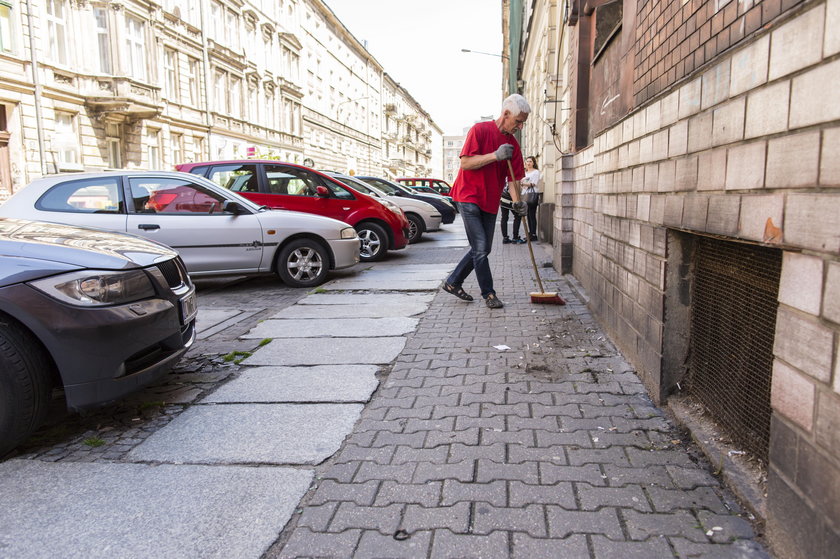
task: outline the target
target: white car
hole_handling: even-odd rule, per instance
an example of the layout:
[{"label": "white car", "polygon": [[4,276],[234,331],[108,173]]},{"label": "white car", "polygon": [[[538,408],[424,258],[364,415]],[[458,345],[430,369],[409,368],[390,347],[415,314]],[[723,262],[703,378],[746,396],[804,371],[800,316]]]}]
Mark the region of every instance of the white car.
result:
[{"label": "white car", "polygon": [[179,252],[191,276],[275,273],[290,287],[312,287],[325,282],[328,271],[351,267],[359,262],[360,241],[354,228],[341,221],[305,213],[266,209],[197,175],[177,172],[145,172],[137,171],[58,175],[52,175],[37,179],[0,205],[0,216],[20,218],[84,226],[137,234],[169,246]]},{"label": "white car", "polygon": [[432,205],[422,201],[403,197],[389,195],[364,181],[358,180],[351,176],[333,172],[324,173],[344,183],[355,190],[393,204],[402,209],[409,222],[409,230],[408,243],[413,244],[420,240],[424,231],[436,231],[440,229],[442,218],[441,213]]}]

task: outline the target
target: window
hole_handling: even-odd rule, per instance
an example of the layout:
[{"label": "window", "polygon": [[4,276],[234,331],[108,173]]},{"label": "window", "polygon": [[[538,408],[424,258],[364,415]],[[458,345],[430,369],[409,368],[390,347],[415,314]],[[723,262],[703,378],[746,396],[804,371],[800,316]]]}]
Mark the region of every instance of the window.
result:
[{"label": "window", "polygon": [[229,94],[227,110],[228,114],[236,118],[240,118],[242,113],[242,79],[235,77],[231,77],[228,89]]},{"label": "window", "polygon": [[56,112],[55,117],[55,133],[52,139],[52,150],[55,156],[59,169],[79,169],[80,157],[79,139],[76,129],[75,114]]},{"label": "window", "polygon": [[13,48],[12,21],[12,5],[10,1],[6,0],[0,0],[0,52],[12,52]]},{"label": "window", "polygon": [[221,195],[208,190],[201,186],[184,179],[131,178],[129,184],[134,211],[138,213],[187,214],[199,214],[203,215],[221,212],[224,199]]},{"label": "window", "polygon": [[214,107],[217,112],[226,112],[226,101],[227,97],[226,92],[226,73],[222,71],[217,71],[214,75]]},{"label": "window", "polygon": [[87,213],[121,213],[124,207],[118,180],[111,177],[106,178],[78,180],[60,183],[45,193],[35,204],[36,208],[40,210],[51,211]]},{"label": "window", "polygon": [[147,150],[148,168],[154,170],[163,168],[162,167],[160,141],[160,131],[156,129],[149,129],[147,132]]},{"label": "window", "polygon": [[258,83],[249,83],[248,92],[248,113],[247,117],[253,122],[259,122],[259,98]]},{"label": "window", "polygon": [[267,88],[265,90],[265,105],[266,109],[265,118],[265,126],[271,129],[277,129],[278,127],[276,121],[276,108],[275,103],[276,103],[273,89]]},{"label": "window", "polygon": [[208,178],[220,186],[236,192],[258,192],[257,165],[243,165],[233,164],[231,165],[224,165],[214,166],[208,176]]},{"label": "window", "polygon": [[169,48],[164,48],[164,91],[168,99],[175,101],[179,100],[178,89],[179,89],[177,68],[178,58],[176,51]]},{"label": "window", "polygon": [[597,59],[610,40],[617,32],[621,28],[623,13],[623,2],[615,1],[596,8],[595,15],[595,33],[593,53],[593,61]]},{"label": "window", "polygon": [[97,41],[99,61],[99,72],[107,74],[112,73],[112,66],[110,38],[108,23],[108,13],[106,9],[102,8],[94,8],[95,25],[97,36]]},{"label": "window", "polygon": [[46,0],[46,12],[48,49],[50,60],[60,64],[67,64],[68,60],[68,47],[66,35],[67,22],[66,19],[66,6],[64,0]]},{"label": "window", "polygon": [[199,88],[200,74],[200,60],[188,56],[187,67],[187,78],[189,94],[189,102],[194,107],[198,107],[200,104],[200,92]]},{"label": "window", "polygon": [[126,37],[125,42],[126,50],[125,54],[126,58],[125,62],[128,75],[139,80],[146,80],[145,49],[145,26],[143,22],[137,19],[130,17],[126,17]]},{"label": "window", "polygon": [[121,153],[121,133],[119,124],[112,124],[110,123],[105,126],[108,163],[108,167],[116,169],[122,168]]},{"label": "window", "polygon": [[[300,196],[317,197],[317,186],[327,186],[321,177],[311,172],[293,167],[281,165],[265,165],[265,176],[269,192],[273,194]],[[349,194],[348,191],[341,189],[343,194]],[[340,189],[336,185],[335,189]],[[333,185],[327,185],[331,188]],[[353,199],[352,194],[350,199]]]},{"label": "window", "polygon": [[183,162],[183,134],[170,133],[170,154],[173,165],[178,164]]}]

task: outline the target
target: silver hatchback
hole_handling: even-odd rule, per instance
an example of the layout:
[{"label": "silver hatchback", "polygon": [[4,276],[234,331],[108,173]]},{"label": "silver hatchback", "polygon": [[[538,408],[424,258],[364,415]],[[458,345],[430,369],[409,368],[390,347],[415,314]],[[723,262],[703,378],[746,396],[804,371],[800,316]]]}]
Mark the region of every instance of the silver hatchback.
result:
[{"label": "silver hatchback", "polygon": [[0,217],[13,217],[99,228],[137,234],[169,246],[179,252],[191,276],[275,273],[290,287],[313,287],[325,282],[328,271],[351,267],[359,261],[360,242],[355,230],[344,222],[316,215],[264,208],[197,175],[177,172],[139,172],[110,172],[48,176],[35,180],[0,206]]}]

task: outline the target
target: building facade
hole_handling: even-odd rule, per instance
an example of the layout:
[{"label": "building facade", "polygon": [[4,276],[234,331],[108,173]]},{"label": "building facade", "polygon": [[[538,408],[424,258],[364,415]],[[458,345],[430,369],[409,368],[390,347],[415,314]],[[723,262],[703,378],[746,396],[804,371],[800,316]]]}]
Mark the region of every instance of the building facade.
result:
[{"label": "building facade", "polygon": [[[780,557],[834,557],[840,538],[840,248],[838,151],[840,147],[840,107],[833,93],[840,84],[840,0],[747,1],[536,1],[525,6],[513,0],[506,6],[523,11],[522,43],[511,45],[522,89],[541,118],[529,120],[523,135],[525,150],[555,147],[553,242],[555,267],[574,276],[586,290],[594,313],[635,367],[655,400],[666,404],[688,425],[696,425],[696,409],[712,420],[723,442],[715,457],[725,479],[736,479],[738,471],[758,472],[739,494],[763,521],[774,553]],[[541,90],[559,109],[549,112],[539,102]],[[543,127],[548,122],[549,136],[531,126]],[[731,459],[746,451],[748,461]]]},{"label": "building facade", "polygon": [[[432,173],[433,146],[440,145],[441,131],[406,90],[394,82],[321,0],[182,0],[105,2],[57,0],[1,0],[0,5],[0,201],[38,176],[61,172],[114,169],[170,169],[179,162],[227,158],[266,157],[344,171],[399,175]],[[399,121],[385,111],[390,104],[400,106]],[[400,134],[389,147],[386,125]]]}]

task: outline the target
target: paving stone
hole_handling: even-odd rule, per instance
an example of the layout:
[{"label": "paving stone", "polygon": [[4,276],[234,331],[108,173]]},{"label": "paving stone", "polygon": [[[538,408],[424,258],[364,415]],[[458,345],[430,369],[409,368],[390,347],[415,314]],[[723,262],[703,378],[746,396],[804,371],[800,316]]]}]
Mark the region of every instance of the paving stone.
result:
[{"label": "paving stone", "polygon": [[271,339],[294,338],[292,339],[342,337],[346,338],[392,336],[401,336],[412,332],[417,328],[418,318],[396,317],[366,318],[358,316],[351,318],[341,318],[333,317],[317,319],[272,319],[261,322],[248,332],[241,336],[242,339]]},{"label": "paving stone", "polygon": [[355,553],[352,555],[353,559],[376,559],[396,557],[427,557],[430,550],[432,533],[431,531],[408,533],[406,539],[396,539],[393,534],[384,535],[374,531],[364,531]]},{"label": "paving stone", "polygon": [[614,540],[624,540],[624,535],[616,508],[604,508],[593,512],[573,510],[567,510],[557,507],[547,506],[546,511],[549,527],[549,537],[556,538],[565,538],[574,534],[602,534]]},{"label": "paving stone", "polygon": [[698,519],[688,511],[676,511],[668,514],[650,513],[641,513],[631,509],[625,509],[620,512],[624,520],[628,535],[634,540],[646,540],[651,537],[672,536],[680,536],[699,543],[706,543],[707,539]]},{"label": "paving stone", "polygon": [[509,544],[509,535],[503,532],[495,532],[489,535],[465,535],[455,534],[448,530],[435,530],[431,557],[438,558],[450,557],[455,558],[477,557],[486,558],[502,558],[508,556]]},{"label": "paving stone", "polygon": [[361,537],[361,530],[350,530],[340,533],[323,533],[315,532],[307,528],[299,528],[294,530],[289,540],[283,548],[279,555],[279,559],[293,559],[319,557],[352,557]]},{"label": "paving stone", "polygon": [[661,466],[649,466],[642,468],[637,468],[623,467],[604,463],[603,467],[607,481],[610,486],[624,486],[630,484],[635,484],[645,486],[658,486],[668,488],[674,488],[674,484],[665,467]]},{"label": "paving stone", "polygon": [[627,446],[626,452],[632,465],[642,467],[650,465],[672,465],[689,467],[695,466],[688,454],[681,450],[644,450]]},{"label": "paving stone", "polygon": [[717,543],[728,543],[736,539],[755,539],[755,533],[750,523],[745,519],[739,516],[728,514],[718,514],[705,510],[699,510],[697,515],[702,526],[702,530],[707,532],[712,531],[711,540]]},{"label": "paving stone", "polygon": [[393,503],[416,504],[428,507],[438,506],[441,502],[443,482],[429,482],[421,484],[404,484],[391,481],[383,481],[376,496],[374,504],[377,506],[385,506]]},{"label": "paving stone", "polygon": [[707,486],[716,487],[720,485],[718,480],[707,471],[696,467],[684,467],[667,465],[665,468],[678,487],[685,489],[690,489],[701,486]]},{"label": "paving stone", "polygon": [[479,459],[477,462],[477,471],[475,481],[479,483],[484,483],[496,480],[520,480],[526,483],[533,484],[539,483],[538,478],[539,477],[538,466],[537,462],[531,462],[519,464],[501,464],[485,459]]},{"label": "paving stone", "polygon": [[375,480],[368,481],[363,483],[340,483],[329,479],[325,479],[320,482],[315,492],[310,500],[310,504],[317,505],[335,501],[339,502],[344,501],[354,502],[359,505],[372,505],[379,488],[380,482]]},{"label": "paving stone", "polygon": [[509,507],[522,507],[533,503],[558,505],[569,510],[577,508],[574,490],[572,484],[568,482],[563,482],[551,485],[531,485],[518,481],[509,481]]},{"label": "paving stone", "polygon": [[337,464],[352,462],[373,462],[385,465],[390,464],[394,455],[395,448],[391,447],[380,447],[376,448],[362,447],[352,444],[345,444],[337,456],[335,462]]},{"label": "paving stone", "polygon": [[589,432],[582,430],[577,430],[569,432],[557,431],[536,430],[535,433],[537,442],[537,446],[546,447],[560,445],[565,446],[589,448],[593,446]]},{"label": "paving stone", "polygon": [[340,483],[351,483],[362,462],[360,461],[355,461],[351,462],[332,464],[329,469],[318,475],[319,479],[330,479]]},{"label": "paving stone", "polygon": [[497,443],[507,443],[517,445],[536,446],[535,432],[532,430],[526,430],[508,431],[501,428],[486,428],[479,431],[481,435],[481,445],[491,445]]},{"label": "paving stone", "polygon": [[593,487],[582,483],[577,486],[578,496],[581,508],[585,510],[594,510],[604,507],[617,507],[630,508],[645,512],[651,511],[651,507],[642,489],[638,486],[616,487]]},{"label": "paving stone", "polygon": [[423,448],[417,448],[402,446],[397,447],[391,463],[395,465],[411,463],[420,463],[442,464],[448,461],[453,462],[458,462],[461,460],[449,460],[446,447],[439,447],[431,449]]},{"label": "paving stone", "polygon": [[364,530],[375,530],[385,534],[393,534],[400,522],[403,506],[399,504],[394,504],[386,506],[361,506],[351,502],[341,502],[338,507],[329,525],[329,532],[342,532],[346,530],[360,528]]},{"label": "paving stone", "polygon": [[455,443],[450,446],[447,462],[455,463],[467,460],[476,460],[480,458],[493,461],[499,463],[504,463],[506,460],[506,449],[504,444],[500,443],[476,445],[467,445]]},{"label": "paving stone", "polygon": [[416,464],[411,463],[392,465],[383,465],[370,462],[362,462],[353,481],[360,484],[372,480],[391,480],[402,483],[410,483],[414,474]]},{"label": "paving stone", "polygon": [[507,462],[514,464],[528,462],[549,462],[559,465],[564,465],[568,464],[564,447],[559,445],[547,447],[535,447],[518,444],[509,444],[507,450]]},{"label": "paving stone", "polygon": [[409,532],[446,528],[457,534],[466,534],[469,528],[470,520],[470,503],[455,503],[451,506],[426,507],[411,504],[406,506],[401,527]]},{"label": "paving stone", "polygon": [[693,510],[704,509],[721,514],[728,514],[729,510],[712,487],[699,487],[689,490],[679,490],[656,487],[650,487],[648,491],[652,503],[656,511],[666,512],[680,509]]},{"label": "paving stone", "polygon": [[325,532],[335,512],[339,505],[337,502],[330,502],[320,505],[315,505],[304,507],[295,526],[299,528],[304,527],[316,532]]},{"label": "paving stone", "polygon": [[473,526],[473,533],[480,534],[489,534],[495,531],[505,531],[524,532],[534,537],[547,537],[547,527],[545,511],[543,506],[536,504],[528,505],[522,508],[505,508],[495,507],[486,503],[479,503],[474,507]]},{"label": "paving stone", "polygon": [[592,463],[598,464],[602,463],[629,467],[630,463],[625,452],[625,448],[616,446],[605,449],[591,449],[587,448],[579,449],[569,449],[567,452],[569,464],[574,465],[580,465]]},{"label": "paving stone", "polygon": [[657,538],[642,542],[626,541],[612,541],[603,536],[595,535],[592,537],[593,557],[596,559],[605,559],[609,558],[622,559],[646,559],[664,557],[671,557],[672,553],[668,541],[664,538]]},{"label": "paving stone", "polygon": [[486,483],[475,483],[449,479],[443,482],[441,505],[445,506],[461,502],[486,502],[496,506],[505,506],[507,501],[507,491],[506,482],[499,480]]},{"label": "paving stone", "polygon": [[567,559],[590,559],[586,536],[582,535],[571,536],[565,539],[554,538],[550,539],[534,538],[526,534],[514,533],[512,537],[512,551],[511,558],[516,559],[529,559],[553,557]]},{"label": "paving stone", "polygon": [[469,482],[473,481],[475,468],[474,461],[468,460],[459,463],[441,464],[417,463],[411,483],[425,483],[431,481],[435,481],[458,480],[464,482]]},{"label": "paving stone", "polygon": [[552,484],[563,481],[578,482],[585,482],[591,485],[606,485],[606,477],[601,471],[600,467],[596,464],[589,464],[581,466],[558,466],[553,464],[543,463],[539,464],[540,484]]},{"label": "paving stone", "polygon": [[701,544],[681,538],[669,538],[675,550],[678,558],[683,559],[771,559],[770,555],[755,541],[745,540],[737,541],[727,545],[715,544]]},{"label": "paving stone", "polygon": [[424,446],[427,448],[433,448],[439,445],[447,445],[457,443],[472,446],[479,444],[479,440],[481,431],[479,427],[451,432],[436,431],[424,432],[420,432],[426,436]]}]

